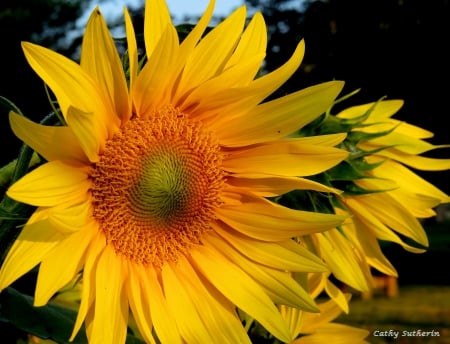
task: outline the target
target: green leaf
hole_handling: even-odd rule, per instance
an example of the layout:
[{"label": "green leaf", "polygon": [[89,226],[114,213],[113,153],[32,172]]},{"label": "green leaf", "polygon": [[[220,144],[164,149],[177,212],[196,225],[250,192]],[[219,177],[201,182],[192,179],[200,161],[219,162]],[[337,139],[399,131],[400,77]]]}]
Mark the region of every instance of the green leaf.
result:
[{"label": "green leaf", "polygon": [[[368,141],[374,139],[384,136],[385,136],[393,132],[397,127],[398,126],[394,126],[394,127],[388,130],[378,132],[374,133],[368,133],[360,131],[353,131],[349,133],[348,134],[346,139],[356,144],[360,142]],[[379,123],[374,123],[370,125],[374,125]]]},{"label": "green leaf", "polygon": [[[33,299],[30,295],[23,294],[13,288],[9,287],[4,290],[0,295],[0,321],[9,323],[26,333],[34,335],[43,339],[50,339],[61,344],[83,344],[88,343],[84,328],[80,329],[77,335],[72,342],[68,341],[73,329],[77,313],[70,309],[54,304],[48,304],[42,307],[33,307]],[[127,344],[145,344],[143,341],[128,333],[126,341]]]},{"label": "green leaf", "polygon": [[[69,343],[68,340],[71,334],[76,317],[76,312],[57,305],[49,304],[43,307],[33,307],[33,297],[21,293],[13,288],[9,287],[0,294],[0,320],[10,323],[16,327],[28,333],[44,339],[50,339],[60,343]],[[87,343],[87,340],[84,329],[78,333],[72,343],[75,344]]]},{"label": "green leaf", "polygon": [[9,183],[14,172],[17,162],[17,158],[1,168],[0,169],[0,187],[6,187]]}]

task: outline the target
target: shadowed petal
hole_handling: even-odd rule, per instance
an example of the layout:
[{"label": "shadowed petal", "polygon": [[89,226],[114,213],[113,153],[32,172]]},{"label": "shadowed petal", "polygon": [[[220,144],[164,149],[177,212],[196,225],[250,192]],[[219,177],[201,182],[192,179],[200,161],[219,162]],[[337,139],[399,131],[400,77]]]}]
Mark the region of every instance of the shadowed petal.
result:
[{"label": "shadowed petal", "polygon": [[39,264],[48,252],[56,246],[64,237],[64,235],[54,230],[47,220],[39,220],[40,213],[38,213],[31,218],[32,224],[27,224],[21,232],[19,236],[10,249],[0,270],[0,291],[8,286],[33,268]]},{"label": "shadowed petal", "polygon": [[9,116],[12,129],[15,135],[40,154],[48,161],[57,160],[69,160],[86,163],[88,160],[71,128],[59,126],[46,126],[35,123],[20,115],[10,112]]},{"label": "shadowed petal", "polygon": [[[64,239],[55,247],[45,255],[40,265],[36,288],[34,306],[44,306],[52,296],[59,290],[72,280],[81,269],[85,261],[85,254],[86,250],[98,228],[87,227],[86,229],[73,234]],[[70,251],[70,255],[66,254]]]}]

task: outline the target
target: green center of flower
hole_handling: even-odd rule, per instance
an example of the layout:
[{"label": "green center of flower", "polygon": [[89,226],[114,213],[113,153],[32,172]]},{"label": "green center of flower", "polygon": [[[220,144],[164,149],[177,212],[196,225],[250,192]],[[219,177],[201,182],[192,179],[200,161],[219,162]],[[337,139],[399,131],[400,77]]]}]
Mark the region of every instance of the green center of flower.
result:
[{"label": "green center of flower", "polygon": [[147,158],[143,159],[141,175],[130,191],[131,203],[133,206],[132,210],[136,217],[151,218],[163,221],[169,221],[185,211],[189,204],[189,192],[196,192],[193,190],[189,190],[191,174],[188,167],[189,163],[183,160],[183,155],[178,154],[176,147],[170,146],[167,147],[159,146],[158,152],[152,152]]},{"label": "green center of flower", "polygon": [[199,244],[204,232],[210,230],[210,223],[215,217],[215,210],[220,204],[220,194],[223,183],[222,158],[220,149],[212,134],[203,129],[201,124],[190,120],[173,109],[169,108],[156,113],[147,119],[137,118],[130,121],[112,138],[108,140],[92,175],[93,181],[92,191],[94,210],[94,215],[106,237],[107,243],[113,246],[117,252],[136,262],[159,266],[166,261],[176,261],[179,254],[186,252],[192,245]]}]

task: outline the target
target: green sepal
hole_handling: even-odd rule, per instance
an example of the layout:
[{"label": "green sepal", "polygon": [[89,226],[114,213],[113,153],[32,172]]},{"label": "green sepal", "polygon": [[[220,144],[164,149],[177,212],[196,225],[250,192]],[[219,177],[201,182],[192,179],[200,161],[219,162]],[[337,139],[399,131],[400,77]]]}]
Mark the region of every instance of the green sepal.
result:
[{"label": "green sepal", "polygon": [[353,164],[347,161],[342,161],[342,162],[325,172],[328,177],[328,181],[349,181],[357,179],[366,178],[367,176],[362,173],[357,169],[353,165]]},{"label": "green sepal", "polygon": [[391,146],[386,146],[377,148],[370,150],[366,150],[358,149],[358,151],[351,154],[350,155],[348,159],[351,160],[359,159],[364,157],[367,156],[373,155],[382,151],[386,149],[395,147],[395,145],[389,145]]},{"label": "green sepal", "polygon": [[330,183],[325,185],[333,186],[332,181],[342,180],[349,181],[371,177],[366,173],[372,170],[381,165],[385,161],[381,161],[376,163],[368,163],[363,157],[359,156],[360,157],[350,158],[341,162],[337,165],[331,168],[322,174],[327,176],[326,180]]},{"label": "green sepal", "polygon": [[289,136],[292,137],[302,137],[322,135],[340,133],[352,131],[353,125],[347,124],[345,120],[336,117],[332,115],[323,114],[307,125],[302,128],[297,132]]},{"label": "green sepal", "polygon": [[[397,127],[398,126],[394,126],[394,127],[388,130],[378,132],[374,133],[370,133],[359,131],[352,131],[347,134],[347,138],[346,139],[356,144],[360,142],[363,142],[385,136],[393,132]],[[373,123],[369,125],[374,125],[378,123]]]},{"label": "green sepal", "polygon": [[307,190],[294,190],[277,197],[276,198],[276,203],[277,203],[291,209],[323,213],[334,213],[333,207],[331,205],[330,198],[333,197],[327,194],[315,191]]},{"label": "green sepal", "polygon": [[341,190],[343,190],[343,196],[359,196],[368,194],[379,193],[390,191],[394,190],[392,189],[375,189],[377,190],[370,189],[366,189],[359,186],[352,182],[351,183],[347,183]]},{"label": "green sepal", "polygon": [[23,114],[19,108],[12,102],[6,98],[2,96],[0,96],[0,105],[8,114],[11,110],[12,111],[18,114],[23,115]]},{"label": "green sepal", "polygon": [[364,174],[366,176],[367,176],[365,173],[375,169],[384,163],[384,161],[380,161],[375,163],[368,163],[365,159],[361,158],[357,158],[359,159],[352,159],[351,162],[352,167],[357,171]]}]

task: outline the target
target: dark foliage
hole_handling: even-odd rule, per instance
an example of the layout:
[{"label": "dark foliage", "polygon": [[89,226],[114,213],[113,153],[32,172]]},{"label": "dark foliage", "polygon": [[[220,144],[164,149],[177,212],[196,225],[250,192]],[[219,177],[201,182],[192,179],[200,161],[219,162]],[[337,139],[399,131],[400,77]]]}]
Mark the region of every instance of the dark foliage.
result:
[{"label": "dark foliage", "polygon": [[[2,0],[0,4],[0,23],[1,41],[0,66],[1,70],[0,95],[7,98],[17,105],[27,116],[37,121],[41,120],[51,109],[47,100],[42,81],[29,66],[25,59],[21,46],[21,41],[28,41],[42,45],[49,48],[55,49],[66,55],[71,55],[81,42],[77,40],[66,46],[60,45],[67,31],[74,28],[76,19],[80,17],[83,11],[83,0]],[[0,125],[1,141],[3,145],[7,144],[7,148],[3,147],[0,161],[2,165],[17,156],[20,145],[19,140],[14,136],[9,128],[7,113],[4,108],[0,108]]]}]

